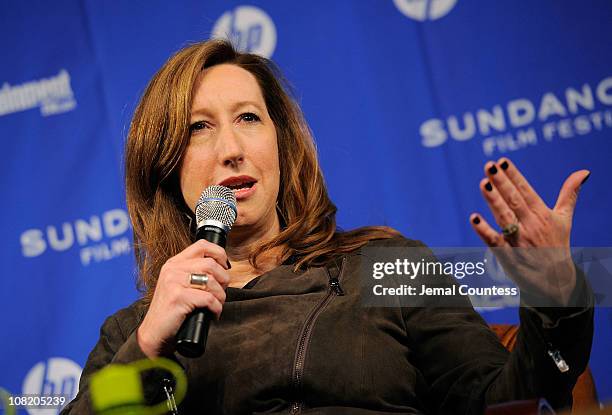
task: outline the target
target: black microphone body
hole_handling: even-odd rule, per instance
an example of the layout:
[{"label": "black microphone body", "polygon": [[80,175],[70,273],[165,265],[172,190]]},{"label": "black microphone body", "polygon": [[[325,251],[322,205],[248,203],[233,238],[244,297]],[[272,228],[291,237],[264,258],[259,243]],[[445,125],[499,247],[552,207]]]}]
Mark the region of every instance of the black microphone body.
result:
[{"label": "black microphone body", "polygon": [[[210,322],[214,318],[214,314],[209,310],[205,308],[195,310],[186,318],[178,332],[176,338],[176,348],[179,353],[186,357],[193,358],[201,356],[205,350]],[[198,228],[196,235],[196,240],[204,239],[225,248],[227,237],[227,232],[220,227],[208,224]]]}]

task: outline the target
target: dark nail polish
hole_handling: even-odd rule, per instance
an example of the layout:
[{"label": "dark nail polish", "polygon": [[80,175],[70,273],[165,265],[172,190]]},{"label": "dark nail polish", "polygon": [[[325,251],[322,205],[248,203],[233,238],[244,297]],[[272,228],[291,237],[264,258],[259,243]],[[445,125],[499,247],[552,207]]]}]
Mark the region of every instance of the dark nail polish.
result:
[{"label": "dark nail polish", "polygon": [[591,174],[590,171],[587,176],[582,180],[581,185],[582,186],[589,178]]},{"label": "dark nail polish", "polygon": [[509,166],[508,162],[504,160],[500,165],[503,170],[507,170],[507,169]]},{"label": "dark nail polish", "polygon": [[227,260],[227,268],[230,269],[231,269],[231,264],[229,260]]},{"label": "dark nail polish", "polygon": [[472,221],[474,223],[472,224],[478,225],[480,223],[480,219],[477,215],[476,217],[474,217]]},{"label": "dark nail polish", "polygon": [[487,182],[485,185],[485,189],[490,192],[494,189],[493,188],[490,182]]},{"label": "dark nail polish", "polygon": [[497,173],[497,168],[494,163],[488,170],[489,174],[493,175]]}]

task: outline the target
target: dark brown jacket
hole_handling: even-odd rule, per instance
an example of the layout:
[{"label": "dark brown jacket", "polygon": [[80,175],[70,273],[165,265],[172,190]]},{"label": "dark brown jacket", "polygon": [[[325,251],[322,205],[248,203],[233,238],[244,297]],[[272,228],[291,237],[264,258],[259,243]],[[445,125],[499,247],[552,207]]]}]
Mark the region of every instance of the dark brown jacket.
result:
[{"label": "dark brown jacket", "polygon": [[[593,329],[593,307],[555,316],[555,322],[533,309],[520,308],[521,331],[514,352],[508,353],[472,306],[451,308],[429,307],[364,308],[360,302],[359,265],[363,258],[360,251],[346,256],[339,267],[312,268],[302,273],[293,273],[291,264],[282,265],[252,281],[246,289],[229,288],[221,319],[211,325],[206,352],[202,358],[191,359],[175,356],[186,372],[189,384],[187,397],[179,407],[181,414],[235,414],[300,411],[311,414],[437,413],[446,414],[481,414],[487,404],[510,400],[544,397],[555,407],[571,406],[571,391],[576,379],[586,366],[590,351]],[[147,309],[138,301],[108,318],[102,326],[99,341],[89,356],[81,378],[79,394],[63,413],[82,415],[91,413],[88,386],[90,375],[109,363],[126,363],[145,358],[137,343],[135,333]],[[370,245],[419,247],[421,242],[404,239],[373,241]],[[562,374],[547,353],[552,348],[558,349],[571,369]],[[150,397],[162,389],[156,380],[147,382],[146,391]],[[581,277],[577,289],[590,296],[590,290]]]}]

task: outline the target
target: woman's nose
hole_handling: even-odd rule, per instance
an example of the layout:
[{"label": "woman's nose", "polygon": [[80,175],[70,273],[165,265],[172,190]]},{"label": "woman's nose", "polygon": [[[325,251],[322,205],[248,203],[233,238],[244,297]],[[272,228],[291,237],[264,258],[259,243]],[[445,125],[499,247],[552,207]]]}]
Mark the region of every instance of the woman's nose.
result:
[{"label": "woman's nose", "polygon": [[220,162],[225,166],[234,167],[243,162],[244,158],[244,152],[241,139],[235,130],[233,130],[231,126],[229,126],[222,129],[219,139],[219,149],[218,153]]}]

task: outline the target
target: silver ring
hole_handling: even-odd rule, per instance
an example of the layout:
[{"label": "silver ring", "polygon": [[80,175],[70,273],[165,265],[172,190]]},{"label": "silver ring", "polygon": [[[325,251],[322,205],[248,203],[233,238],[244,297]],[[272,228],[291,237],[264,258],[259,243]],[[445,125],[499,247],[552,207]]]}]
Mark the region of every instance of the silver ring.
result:
[{"label": "silver ring", "polygon": [[518,224],[514,223],[512,223],[502,228],[502,233],[505,239],[506,238],[513,238],[517,236],[518,234],[519,229]]},{"label": "silver ring", "polygon": [[201,274],[191,273],[189,276],[188,280],[189,284],[192,288],[205,289],[207,288],[207,284],[209,279],[209,276],[205,274]]}]

